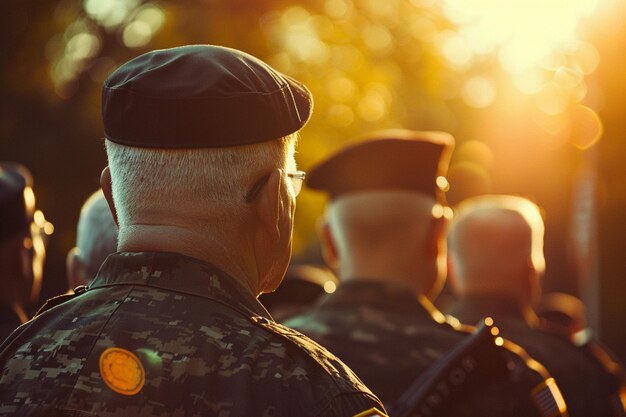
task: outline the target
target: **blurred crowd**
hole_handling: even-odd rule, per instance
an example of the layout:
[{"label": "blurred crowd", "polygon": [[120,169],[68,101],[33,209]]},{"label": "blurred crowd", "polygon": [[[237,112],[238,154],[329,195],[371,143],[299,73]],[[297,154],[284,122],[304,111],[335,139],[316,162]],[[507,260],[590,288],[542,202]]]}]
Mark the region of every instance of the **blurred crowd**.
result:
[{"label": "blurred crowd", "polygon": [[[482,195],[448,206],[446,172],[455,141],[448,133],[398,129],[369,132],[320,162],[306,174],[297,170],[294,155],[299,133],[314,107],[307,87],[248,54],[227,48],[198,46],[150,52],[120,67],[107,80],[102,94],[108,165],[103,171],[101,188],[88,197],[77,220],[76,244],[66,256],[68,292],[43,303],[39,298],[46,242],[54,228],[36,207],[33,179],[25,166],[12,162],[0,162],[0,340],[0,415],[60,415],[361,416],[623,416],[626,393],[622,363],[589,331],[583,301],[568,293],[542,293],[544,226],[541,208],[528,198],[511,195]],[[317,228],[325,265],[289,263],[296,196],[303,185],[328,195],[328,203]]]}]

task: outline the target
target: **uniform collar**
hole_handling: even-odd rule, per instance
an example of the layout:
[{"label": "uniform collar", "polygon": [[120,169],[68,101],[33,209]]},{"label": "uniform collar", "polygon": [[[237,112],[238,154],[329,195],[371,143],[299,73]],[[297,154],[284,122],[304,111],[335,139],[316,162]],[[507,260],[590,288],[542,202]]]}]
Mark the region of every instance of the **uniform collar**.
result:
[{"label": "uniform collar", "polygon": [[455,305],[452,311],[452,315],[457,316],[463,320],[474,322],[488,316],[497,320],[510,320],[524,322],[532,326],[536,325],[537,317],[531,310],[526,310],[513,298],[502,297],[491,295],[475,295],[477,296],[466,297],[458,301]]},{"label": "uniform collar", "polygon": [[94,280],[89,286],[89,290],[105,287],[121,285],[139,285],[163,289],[180,293],[189,294],[214,300],[231,307],[246,315],[260,316],[271,319],[270,315],[256,298],[236,280],[209,263],[177,253],[159,252],[120,252],[109,255],[103,264]]},{"label": "uniform collar", "polygon": [[445,323],[445,316],[424,296],[415,294],[412,290],[405,286],[393,283],[376,280],[355,279],[342,283],[336,291],[323,299],[320,306],[347,306],[352,308],[367,307],[379,309],[389,312],[395,312],[399,314],[411,314],[434,320],[439,323]]}]

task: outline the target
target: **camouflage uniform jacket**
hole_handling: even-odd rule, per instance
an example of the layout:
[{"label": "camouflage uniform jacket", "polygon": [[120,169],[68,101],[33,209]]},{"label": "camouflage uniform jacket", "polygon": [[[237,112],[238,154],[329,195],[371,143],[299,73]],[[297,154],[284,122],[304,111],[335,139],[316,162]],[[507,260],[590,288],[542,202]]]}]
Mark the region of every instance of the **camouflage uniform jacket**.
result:
[{"label": "camouflage uniform jacket", "polygon": [[[417,298],[405,287],[379,281],[352,280],[342,284],[335,292],[327,296],[308,314],[290,318],[285,324],[305,334],[326,347],[343,361],[392,409],[395,402],[420,375],[468,336],[468,331],[457,328],[456,323],[442,314],[424,297]],[[530,389],[543,381],[534,377],[518,357],[514,358],[515,369],[508,381],[494,381],[493,386],[485,387],[467,386],[462,403],[449,415],[490,416],[526,416],[539,415],[530,399]]]},{"label": "camouflage uniform jacket", "polygon": [[450,312],[464,322],[473,323],[485,316],[491,316],[497,324],[503,336],[521,346],[534,358],[541,362],[556,380],[567,404],[570,417],[597,416],[624,416],[624,408],[619,397],[619,378],[610,372],[594,357],[586,349],[578,347],[556,335],[542,331],[540,322],[533,312],[524,313],[516,301],[488,296],[483,296],[460,300]]},{"label": "camouflage uniform jacket", "polygon": [[379,401],[344,364],[321,347],[295,331],[275,323],[259,302],[234,280],[207,263],[174,253],[118,253],[109,256],[87,291],[42,313],[15,331],[0,348],[0,415],[37,416],[209,416],[224,417],[247,416],[261,417],[280,416],[351,416],[374,407],[382,409]]}]

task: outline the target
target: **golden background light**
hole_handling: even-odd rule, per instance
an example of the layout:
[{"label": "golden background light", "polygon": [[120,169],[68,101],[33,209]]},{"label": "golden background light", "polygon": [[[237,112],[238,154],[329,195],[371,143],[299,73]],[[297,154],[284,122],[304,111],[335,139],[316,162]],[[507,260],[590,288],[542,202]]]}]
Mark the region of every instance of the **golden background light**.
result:
[{"label": "golden background light", "polygon": [[[297,156],[299,166],[306,170],[352,140],[373,130],[400,127],[418,130],[440,130],[452,133],[457,143],[450,163],[448,201],[452,204],[475,194],[501,192],[536,197],[538,203],[546,208],[548,265],[546,284],[569,285],[576,280],[567,268],[565,254],[579,172],[584,164],[595,175],[586,196],[606,205],[599,226],[607,241],[602,248],[602,269],[613,287],[609,294],[620,294],[617,250],[626,244],[618,228],[626,201],[623,133],[626,129],[623,107],[626,102],[625,49],[626,1],[616,0],[306,0],[297,3],[280,0],[251,1],[143,0],[45,0],[17,3],[4,28],[8,41],[5,70],[2,74],[3,92],[8,105],[0,117],[2,157],[17,159],[38,170],[37,200],[56,227],[49,264],[57,277],[63,277],[63,262],[54,263],[73,245],[75,222],[82,199],[97,187],[100,170],[106,162],[101,144],[100,97],[102,82],[116,66],[148,50],[197,43],[219,44],[247,51],[306,84],[316,97],[313,117],[302,133]],[[325,197],[304,189],[297,202],[294,253],[300,260],[314,257],[316,241],[315,221],[323,211]],[[616,306],[610,314],[624,314]],[[72,195],[63,194],[72,186]]]}]

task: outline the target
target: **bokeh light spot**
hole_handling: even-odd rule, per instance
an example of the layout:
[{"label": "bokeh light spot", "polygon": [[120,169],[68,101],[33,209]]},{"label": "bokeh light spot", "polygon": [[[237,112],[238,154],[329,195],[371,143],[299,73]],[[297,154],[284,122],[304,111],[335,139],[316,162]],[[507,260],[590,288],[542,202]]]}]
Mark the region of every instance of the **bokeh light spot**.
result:
[{"label": "bokeh light spot", "polygon": [[444,56],[450,63],[459,67],[464,67],[469,64],[472,58],[472,53],[465,39],[451,31],[448,31],[441,34],[441,50]]},{"label": "bokeh light spot", "polygon": [[382,54],[386,53],[390,51],[392,46],[392,38],[389,32],[385,27],[377,25],[368,25],[363,31],[363,39],[365,43],[370,50],[375,53]]},{"label": "bokeh light spot", "polygon": [[556,84],[563,88],[573,88],[578,86],[583,80],[583,76],[582,72],[568,67],[559,67],[555,72],[553,78]]},{"label": "bokeh light spot", "polygon": [[589,149],[599,141],[603,133],[603,125],[601,120],[596,112],[588,107],[580,105],[576,105],[572,110],[572,114],[571,116],[573,125],[572,129],[571,142],[576,148],[583,150]]},{"label": "bokeh light spot", "polygon": [[150,26],[152,32],[156,32],[160,29],[163,24],[165,20],[165,13],[160,7],[152,5],[147,5],[138,11],[134,19],[136,21],[140,21],[144,22]]},{"label": "bokeh light spot", "polygon": [[329,107],[326,116],[327,116],[327,120],[332,126],[339,127],[346,127],[352,124],[354,120],[354,113],[350,107],[344,104],[336,104]]},{"label": "bokeh light spot", "polygon": [[444,208],[442,205],[437,203],[438,204],[433,205],[432,210],[431,208],[431,213],[433,217],[434,218],[439,219],[437,218],[442,218],[444,215]]},{"label": "bokeh light spot", "polygon": [[337,288],[337,285],[332,281],[326,281],[323,286],[323,288],[325,292],[330,294],[335,292]]},{"label": "bokeh light spot", "polygon": [[84,6],[85,12],[91,17],[102,25],[110,28],[120,26],[126,19],[130,11],[139,5],[139,0],[84,0]]},{"label": "bokeh light spot", "polygon": [[30,212],[32,212],[35,208],[36,201],[35,199],[35,195],[33,189],[29,186],[24,187],[23,196],[25,203],[26,209]]},{"label": "bokeh light spot", "polygon": [[324,9],[327,14],[332,17],[338,19],[347,18],[353,10],[353,6],[351,1],[347,0],[326,0],[324,4]]},{"label": "bokeh light spot", "polygon": [[341,102],[345,102],[349,101],[353,99],[357,92],[357,87],[355,83],[351,79],[347,77],[342,75],[338,75],[331,78],[327,85],[327,90],[329,95],[333,100]]},{"label": "bokeh light spot", "polygon": [[133,21],[124,28],[123,35],[123,41],[126,46],[130,48],[135,48],[144,46],[149,43],[153,35],[153,31],[148,23],[141,21]]},{"label": "bokeh light spot", "polygon": [[515,76],[514,79],[515,84],[519,90],[526,94],[534,94],[539,92],[543,87],[548,80],[549,72],[545,70],[538,68],[531,68]]},{"label": "bokeh light spot", "polygon": [[443,176],[438,176],[436,179],[436,184],[438,187],[440,189],[445,192],[449,190],[450,186],[450,185],[447,179]]},{"label": "bokeh light spot", "polygon": [[564,112],[569,104],[569,98],[566,92],[554,82],[548,82],[537,95],[536,98],[537,106],[540,110],[549,115],[556,115]]},{"label": "bokeh light spot", "polygon": [[462,96],[465,102],[470,106],[476,108],[484,108],[489,106],[494,101],[496,94],[496,90],[494,84],[488,79],[482,76],[478,76],[468,79],[464,85],[462,92]]},{"label": "bokeh light spot", "polygon": [[94,56],[98,53],[100,46],[100,41],[98,37],[90,33],[83,32],[75,35],[66,43],[65,52],[66,56],[74,60],[81,60],[90,58]]},{"label": "bokeh light spot", "polygon": [[385,100],[379,92],[375,91],[369,91],[359,102],[357,108],[357,113],[364,121],[373,122],[378,120],[383,117],[386,111],[386,107]]}]

